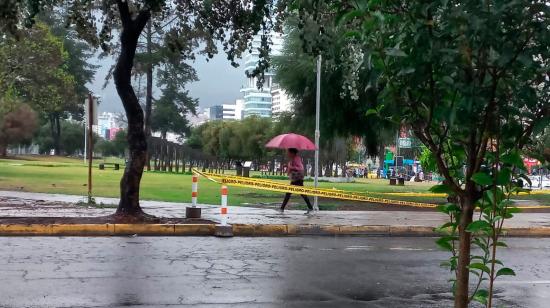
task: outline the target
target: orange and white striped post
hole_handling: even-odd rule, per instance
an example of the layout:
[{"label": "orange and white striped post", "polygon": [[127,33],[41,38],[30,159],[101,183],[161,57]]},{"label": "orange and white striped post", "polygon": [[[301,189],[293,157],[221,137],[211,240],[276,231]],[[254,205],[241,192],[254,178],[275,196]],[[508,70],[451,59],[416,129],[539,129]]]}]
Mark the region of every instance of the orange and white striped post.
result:
[{"label": "orange and white striped post", "polygon": [[227,226],[227,201],[228,201],[227,197],[228,193],[228,189],[225,185],[221,187],[221,207],[220,211],[221,217],[221,225],[223,226]]},{"label": "orange and white striped post", "polygon": [[196,207],[197,203],[198,191],[198,177],[197,175],[193,175],[192,178],[192,206],[195,207]]}]

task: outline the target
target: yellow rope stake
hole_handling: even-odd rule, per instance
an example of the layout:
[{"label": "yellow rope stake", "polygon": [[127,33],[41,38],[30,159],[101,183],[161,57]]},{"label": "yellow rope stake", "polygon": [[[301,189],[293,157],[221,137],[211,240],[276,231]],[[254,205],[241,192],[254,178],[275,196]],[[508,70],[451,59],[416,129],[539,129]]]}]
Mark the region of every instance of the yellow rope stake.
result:
[{"label": "yellow rope stake", "polygon": [[[345,200],[358,201],[383,204],[408,206],[420,208],[436,208],[437,204],[379,198],[368,196],[367,193],[353,192],[336,189],[317,188],[298,186],[286,184],[264,179],[255,179],[229,175],[224,175],[206,172],[201,172],[196,169],[192,169],[194,173],[198,174],[215,183],[246,188],[252,188],[276,192],[302,194],[306,195]],[[445,197],[447,194],[419,193],[379,193],[390,195],[415,196]],[[550,208],[550,206],[525,206],[520,209],[531,209]]]}]

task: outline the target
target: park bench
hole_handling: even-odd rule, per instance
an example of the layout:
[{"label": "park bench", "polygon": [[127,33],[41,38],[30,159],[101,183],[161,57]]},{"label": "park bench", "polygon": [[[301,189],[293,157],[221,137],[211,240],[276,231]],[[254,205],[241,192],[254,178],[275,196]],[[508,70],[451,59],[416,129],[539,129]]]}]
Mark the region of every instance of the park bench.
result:
[{"label": "park bench", "polygon": [[105,170],[105,167],[108,166],[112,166],[114,170],[119,170],[120,168],[120,164],[118,163],[100,163],[99,166],[99,170]]},{"label": "park bench", "polygon": [[395,185],[404,186],[405,180],[405,178],[401,177],[397,178],[390,178],[390,185]]}]

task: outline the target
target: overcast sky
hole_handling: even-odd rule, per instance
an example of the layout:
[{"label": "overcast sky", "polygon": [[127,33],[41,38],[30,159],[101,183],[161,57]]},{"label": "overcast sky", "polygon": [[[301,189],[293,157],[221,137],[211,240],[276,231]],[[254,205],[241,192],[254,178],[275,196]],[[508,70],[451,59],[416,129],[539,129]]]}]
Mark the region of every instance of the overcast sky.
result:
[{"label": "overcast sky", "polygon": [[[196,69],[199,81],[193,83],[188,85],[191,96],[199,99],[199,106],[202,108],[214,105],[226,103],[232,103],[238,98],[243,97],[239,90],[244,83],[245,77],[242,66],[237,68],[232,67],[226,58],[224,52],[215,56],[214,58],[207,62],[205,57],[197,57],[197,60],[191,65]],[[90,88],[94,94],[101,96],[100,112],[122,112],[123,108],[120,100],[117,94],[112,79],[106,88],[102,89],[107,72],[114,61],[112,58],[94,62],[101,67],[96,71],[95,80],[90,86]]]}]

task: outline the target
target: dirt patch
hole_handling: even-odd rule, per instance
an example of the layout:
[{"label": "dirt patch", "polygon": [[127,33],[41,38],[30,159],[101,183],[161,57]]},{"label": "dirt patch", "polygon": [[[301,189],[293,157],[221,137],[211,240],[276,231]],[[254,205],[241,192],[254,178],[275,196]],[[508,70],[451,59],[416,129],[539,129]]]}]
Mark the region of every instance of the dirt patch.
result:
[{"label": "dirt patch", "polygon": [[12,197],[0,197],[0,224],[112,224],[116,223],[123,224],[129,223],[136,224],[213,224],[213,221],[202,219],[191,219],[176,217],[157,217],[143,213],[135,216],[123,215],[107,215],[113,212],[116,206],[100,204],[89,205],[84,203],[76,203],[42,200],[35,200]]},{"label": "dirt patch", "polygon": [[[0,224],[107,224],[124,223],[126,222],[111,215],[107,216],[95,217],[4,217],[0,218]],[[132,221],[132,223],[141,224],[214,224],[215,222],[209,220],[201,219],[171,218],[156,217],[145,221]]]}]

